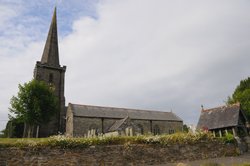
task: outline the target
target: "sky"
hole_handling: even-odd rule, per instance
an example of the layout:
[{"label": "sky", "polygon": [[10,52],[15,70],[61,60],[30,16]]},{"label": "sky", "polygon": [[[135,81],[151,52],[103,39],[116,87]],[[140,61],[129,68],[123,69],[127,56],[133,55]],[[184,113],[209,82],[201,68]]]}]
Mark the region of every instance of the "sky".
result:
[{"label": "sky", "polygon": [[66,103],[82,104],[167,111],[172,111],[184,120],[185,124],[197,124],[202,104],[205,109],[223,105],[242,79],[246,79],[250,74],[250,1],[246,0],[155,0],[74,0],[70,1],[62,0],[36,0],[27,2],[26,0],[0,0],[0,103],[0,130],[4,129],[7,122],[11,97],[18,93],[18,84],[22,84],[31,80],[36,61],[40,61],[42,54],[55,4],[57,4],[57,14],[59,41],[60,64],[67,66],[65,81],[65,91]]}]

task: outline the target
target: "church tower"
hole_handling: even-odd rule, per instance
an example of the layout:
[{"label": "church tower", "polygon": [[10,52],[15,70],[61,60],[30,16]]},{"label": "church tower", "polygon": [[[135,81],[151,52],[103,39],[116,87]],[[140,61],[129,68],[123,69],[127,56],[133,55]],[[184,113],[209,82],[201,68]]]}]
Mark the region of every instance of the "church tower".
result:
[{"label": "church tower", "polygon": [[59,107],[59,111],[52,117],[50,123],[46,124],[40,126],[39,137],[46,137],[51,135],[58,134],[58,132],[62,132],[62,134],[65,130],[65,120],[66,110],[65,106],[64,87],[64,83],[66,68],[66,66],[60,66],[59,59],[58,43],[57,26],[56,9],[55,7],[50,27],[45,45],[42,56],[41,61],[37,61],[34,72],[34,79],[44,81],[50,85],[54,88],[55,88],[55,94],[58,98]]}]

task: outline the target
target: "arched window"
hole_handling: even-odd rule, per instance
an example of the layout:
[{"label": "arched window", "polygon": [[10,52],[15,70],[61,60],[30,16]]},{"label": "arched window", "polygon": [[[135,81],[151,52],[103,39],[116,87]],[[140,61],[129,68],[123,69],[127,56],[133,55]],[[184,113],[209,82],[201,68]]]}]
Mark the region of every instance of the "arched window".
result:
[{"label": "arched window", "polygon": [[49,83],[53,83],[53,74],[51,72],[49,75]]},{"label": "arched window", "polygon": [[154,125],[153,131],[154,135],[159,135],[160,133],[160,129],[158,125]]},{"label": "arched window", "polygon": [[144,134],[144,130],[142,125],[140,124],[138,124],[139,131],[142,136]]}]

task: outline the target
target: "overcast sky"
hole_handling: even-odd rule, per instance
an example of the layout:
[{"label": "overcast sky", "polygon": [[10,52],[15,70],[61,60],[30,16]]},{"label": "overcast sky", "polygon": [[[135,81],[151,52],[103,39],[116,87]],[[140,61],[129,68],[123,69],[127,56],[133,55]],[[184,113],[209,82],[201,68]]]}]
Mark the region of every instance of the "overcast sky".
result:
[{"label": "overcast sky", "polygon": [[[60,65],[67,65],[65,91],[66,103],[108,106],[157,110],[162,111],[172,111],[182,118],[186,124],[196,124],[198,120],[202,103],[207,108],[223,105],[228,96],[232,94],[235,88],[241,80],[247,78],[250,74],[250,1],[245,0],[122,0],[58,0],[57,8],[59,39]],[[24,0],[0,0],[0,126],[0,130],[4,129],[8,118],[8,110],[10,98],[18,93],[18,85],[31,80],[36,61],[40,61],[55,3],[53,0],[35,0],[28,3]]]}]

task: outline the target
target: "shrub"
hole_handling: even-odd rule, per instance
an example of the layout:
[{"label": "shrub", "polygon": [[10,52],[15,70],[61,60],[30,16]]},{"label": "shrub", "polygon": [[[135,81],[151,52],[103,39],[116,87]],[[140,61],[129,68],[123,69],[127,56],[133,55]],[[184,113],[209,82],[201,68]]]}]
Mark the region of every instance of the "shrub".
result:
[{"label": "shrub", "polygon": [[223,137],[223,141],[226,143],[235,143],[235,139],[233,135],[234,134],[229,133],[227,134],[225,134],[227,135]]},{"label": "shrub", "polygon": [[73,148],[80,147],[80,148],[98,145],[117,145],[140,144],[157,144],[163,146],[174,144],[194,144],[199,142],[214,141],[221,141],[230,142],[231,137],[229,136],[223,140],[218,138],[214,138],[210,133],[200,132],[194,134],[190,133],[177,133],[169,135],[158,135],[154,136],[150,135],[130,136],[123,136],[107,137],[103,136],[90,138],[71,138],[60,135],[47,138],[39,139],[34,139],[36,138],[31,139],[25,138],[27,139],[0,139],[0,146],[3,147],[9,146],[16,147],[23,147],[27,146],[36,147],[46,147],[44,146],[50,147]]}]

